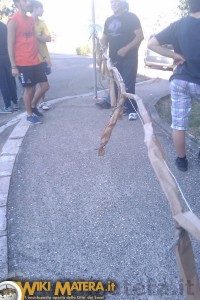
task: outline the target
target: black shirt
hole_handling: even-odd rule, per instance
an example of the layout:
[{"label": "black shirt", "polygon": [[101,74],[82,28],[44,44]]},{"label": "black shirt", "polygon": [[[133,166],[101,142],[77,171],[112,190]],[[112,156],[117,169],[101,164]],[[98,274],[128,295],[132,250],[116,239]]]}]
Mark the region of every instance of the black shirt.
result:
[{"label": "black shirt", "polygon": [[171,79],[179,79],[195,83],[200,84],[200,19],[195,18],[191,16],[187,16],[173,23],[165,29],[155,36],[161,45],[166,44],[172,44],[175,52],[181,54],[187,61],[182,65],[178,65],[174,71],[173,76],[172,74]]},{"label": "black shirt", "polygon": [[0,21],[0,59],[4,59],[5,57],[8,58],[8,54],[7,39],[7,28],[5,24]]},{"label": "black shirt", "polygon": [[[128,44],[135,38],[135,34],[134,31],[141,28],[141,25],[139,20],[137,16],[134,14],[130,12],[124,12],[124,13],[118,16],[113,15],[106,20],[104,27],[104,33],[107,37],[109,45],[109,55],[111,59],[113,62],[117,61],[122,58],[117,55],[117,51]],[[137,59],[138,47],[134,48],[129,51],[126,57],[132,57],[136,59]]]}]

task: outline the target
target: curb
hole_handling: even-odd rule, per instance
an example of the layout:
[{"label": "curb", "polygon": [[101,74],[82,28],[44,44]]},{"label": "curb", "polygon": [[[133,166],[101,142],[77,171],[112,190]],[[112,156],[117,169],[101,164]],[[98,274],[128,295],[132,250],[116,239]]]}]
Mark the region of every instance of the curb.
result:
[{"label": "curb", "polygon": [[10,182],[15,161],[21,145],[30,125],[26,120],[22,119],[15,127],[4,145],[1,152],[0,157],[0,269],[1,271],[0,276],[0,280],[6,280],[8,276],[8,255],[7,232],[7,202],[9,191]]}]

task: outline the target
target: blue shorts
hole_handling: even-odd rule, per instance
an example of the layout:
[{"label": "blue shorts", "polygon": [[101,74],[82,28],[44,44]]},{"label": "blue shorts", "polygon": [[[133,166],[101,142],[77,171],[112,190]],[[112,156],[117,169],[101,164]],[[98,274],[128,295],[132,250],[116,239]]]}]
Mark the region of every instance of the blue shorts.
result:
[{"label": "blue shorts", "polygon": [[174,129],[181,130],[187,130],[188,128],[188,117],[191,110],[191,105],[192,99],[194,99],[200,101],[200,85],[195,83],[190,82],[177,79],[173,79],[170,84],[171,94],[171,98],[172,102],[171,107],[172,123],[171,127]]},{"label": "blue shorts", "polygon": [[30,66],[17,66],[18,69],[20,74],[19,75],[19,79],[23,87],[28,87],[35,86],[37,83],[46,82],[48,81],[45,73],[44,66],[40,63],[41,64]]}]

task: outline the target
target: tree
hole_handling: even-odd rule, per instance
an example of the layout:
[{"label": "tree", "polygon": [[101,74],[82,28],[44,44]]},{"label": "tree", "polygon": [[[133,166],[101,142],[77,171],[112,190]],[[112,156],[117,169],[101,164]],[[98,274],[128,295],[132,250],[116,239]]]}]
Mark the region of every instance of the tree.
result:
[{"label": "tree", "polygon": [[179,0],[179,4],[178,7],[180,10],[181,16],[183,16],[187,15],[189,11],[189,7],[188,2],[187,0]]},{"label": "tree", "polygon": [[0,0],[0,20],[6,21],[9,15],[11,15],[14,11],[15,10],[14,5],[12,0]]}]

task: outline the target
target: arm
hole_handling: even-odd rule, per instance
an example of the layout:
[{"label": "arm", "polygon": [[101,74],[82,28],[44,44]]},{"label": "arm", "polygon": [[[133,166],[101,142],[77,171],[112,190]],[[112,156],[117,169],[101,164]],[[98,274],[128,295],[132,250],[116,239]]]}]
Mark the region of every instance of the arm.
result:
[{"label": "arm", "polygon": [[107,48],[108,46],[108,40],[106,35],[104,33],[102,37],[100,40],[101,46],[103,46],[103,48]]},{"label": "arm", "polygon": [[8,51],[11,64],[12,71],[12,75],[16,77],[17,76],[19,75],[19,72],[16,65],[15,58],[15,52],[14,48],[15,46],[16,30],[16,24],[14,20],[9,20],[7,27],[8,29]]},{"label": "arm", "polygon": [[51,37],[52,36],[43,34],[38,36],[37,37],[38,41],[43,42],[51,42]]},{"label": "arm", "polygon": [[131,42],[122,48],[118,50],[118,55],[122,57],[126,56],[129,51],[134,48],[137,48],[140,44],[144,38],[142,29],[141,28],[134,30],[135,37]]},{"label": "arm", "polygon": [[45,22],[43,21],[41,21],[42,27],[42,32],[41,30],[40,34],[37,35],[37,38],[39,42],[46,42],[44,43],[48,42],[51,42],[51,36],[49,32],[48,28]]},{"label": "arm", "polygon": [[156,38],[157,37],[152,37],[148,42],[147,47],[153,51],[160,54],[161,55],[168,57],[173,58],[176,64],[183,64],[185,61],[184,57],[181,54],[174,52],[167,48],[162,46]]},{"label": "arm", "polygon": [[51,67],[51,62],[44,52],[40,43],[39,42],[37,43],[38,47],[38,51],[41,56],[43,60],[43,62],[47,62],[45,63],[49,66],[47,67]]}]

